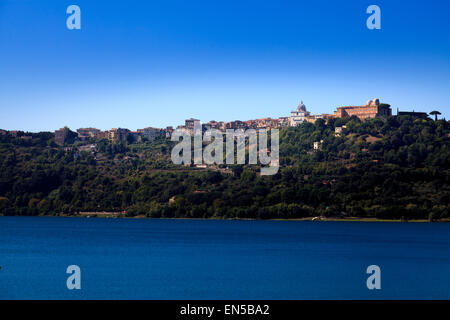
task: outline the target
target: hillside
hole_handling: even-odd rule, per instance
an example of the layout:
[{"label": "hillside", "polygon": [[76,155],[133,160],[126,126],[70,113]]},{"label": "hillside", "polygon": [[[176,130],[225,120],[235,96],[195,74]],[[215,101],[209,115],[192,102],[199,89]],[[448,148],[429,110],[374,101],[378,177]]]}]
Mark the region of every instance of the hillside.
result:
[{"label": "hillside", "polygon": [[[171,163],[170,154],[173,143],[164,139],[138,143],[111,143],[107,140],[93,141],[58,147],[51,133],[38,133],[14,137],[9,134],[0,134],[0,215],[75,215],[81,212],[126,212],[126,216],[220,218],[298,218],[318,216],[373,217],[388,219],[436,219],[449,218],[450,190],[450,122],[443,120],[418,119],[407,116],[393,117],[382,119],[372,119],[361,122],[356,118],[332,119],[326,124],[321,120],[280,131],[280,170],[275,176],[260,176],[258,166],[213,167],[206,169],[177,166]],[[336,136],[335,127],[344,127],[343,132]],[[313,143],[321,141],[319,150],[313,150]]]}]

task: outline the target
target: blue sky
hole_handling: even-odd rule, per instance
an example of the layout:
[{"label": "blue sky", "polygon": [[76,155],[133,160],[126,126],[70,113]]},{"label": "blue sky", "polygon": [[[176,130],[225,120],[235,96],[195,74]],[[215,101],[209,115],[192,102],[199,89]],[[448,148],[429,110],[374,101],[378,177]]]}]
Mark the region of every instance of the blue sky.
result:
[{"label": "blue sky", "polygon": [[[374,97],[392,105],[393,109],[423,111],[440,110],[447,119],[450,114],[450,1],[351,0],[341,1],[249,1],[245,0],[171,1],[81,1],[44,0],[40,1],[0,0],[0,128],[30,131],[53,130],[66,125],[73,129],[92,126],[102,129],[121,127],[135,129],[149,126],[162,127],[181,124],[186,118],[195,117],[205,122],[213,119],[225,121],[287,116],[302,99],[312,113],[331,113],[339,105],[359,105]],[[81,8],[82,30],[66,29],[66,7],[75,3]],[[381,30],[369,30],[366,26],[366,7],[376,3],[381,9]]]}]

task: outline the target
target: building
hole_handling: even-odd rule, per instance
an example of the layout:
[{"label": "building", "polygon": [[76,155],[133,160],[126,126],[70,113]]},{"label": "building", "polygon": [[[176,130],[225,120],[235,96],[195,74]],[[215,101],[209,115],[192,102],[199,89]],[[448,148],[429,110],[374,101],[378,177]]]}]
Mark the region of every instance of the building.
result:
[{"label": "building", "polygon": [[334,114],[316,114],[318,115],[313,115],[307,116],[305,117],[305,121],[315,124],[316,120],[321,119],[325,120],[326,123],[329,119],[334,118]]},{"label": "building", "polygon": [[109,131],[100,131],[97,136],[97,139],[109,139]]},{"label": "building", "polygon": [[89,145],[80,146],[78,147],[78,151],[80,152],[85,151],[83,152],[95,153],[97,150],[97,145],[95,144],[87,144]]},{"label": "building", "polygon": [[279,118],[278,119],[278,127],[281,128],[285,128],[289,126],[290,122],[290,118],[288,117],[281,117]]},{"label": "building", "polygon": [[200,121],[200,120],[192,118],[188,119],[186,119],[185,122],[185,127],[188,129],[194,129],[195,123]]},{"label": "building", "polygon": [[380,104],[379,98],[378,99],[370,100],[363,106],[348,106],[338,107],[334,114],[335,118],[341,118],[346,117],[357,116],[360,120],[364,120],[368,118],[374,118],[382,116],[388,116],[392,115],[392,111],[389,104]]},{"label": "building", "polygon": [[319,141],[315,141],[313,144],[313,149],[317,151],[317,150],[321,150],[322,146],[324,140],[320,140],[320,143]]},{"label": "building", "polygon": [[78,138],[81,140],[95,139],[99,139],[102,135],[100,134],[102,133],[101,130],[94,128],[79,128],[78,130],[77,128]]},{"label": "building", "polygon": [[220,131],[225,131],[227,128],[227,123],[220,121],[218,121],[212,120],[205,124],[202,124],[202,129],[203,131],[212,129],[216,129]]},{"label": "building", "polygon": [[212,120],[207,123],[202,125],[202,129],[203,128],[207,130],[214,129],[218,129],[219,131],[219,122],[215,121],[216,120]]},{"label": "building", "polygon": [[347,128],[345,124],[344,126],[340,127],[335,127],[335,136],[338,137],[344,134],[345,134],[346,128]]},{"label": "building", "polygon": [[118,141],[125,141],[130,132],[130,130],[122,128],[114,128],[109,131],[108,139],[115,142]]},{"label": "building", "polygon": [[149,140],[154,140],[154,139],[163,135],[165,135],[164,134],[163,130],[159,128],[148,127],[143,129],[138,129],[137,132],[138,135]]},{"label": "building", "polygon": [[257,128],[264,128],[269,129],[276,128],[279,126],[279,122],[278,119],[273,119],[269,117],[270,118],[267,118],[257,119]]},{"label": "building", "polygon": [[226,129],[226,123],[222,121],[218,121],[220,122],[217,122],[217,129],[221,131],[225,131]]},{"label": "building", "polygon": [[426,119],[428,116],[429,115],[425,112],[416,112],[413,110],[412,112],[408,111],[398,111],[397,109],[397,116],[409,116]]},{"label": "building", "polygon": [[245,129],[247,128],[247,124],[245,122],[238,120],[237,120],[230,122],[226,123],[226,129],[235,129],[233,130],[240,129]]},{"label": "building", "polygon": [[137,131],[130,131],[127,138],[128,140],[129,141],[130,141],[130,137],[131,137],[133,142],[142,142],[142,135]]},{"label": "building", "polygon": [[78,129],[77,130],[78,137],[80,140],[97,139],[95,140],[105,139],[109,139],[109,135],[110,135],[109,131],[102,131],[96,128],[80,128]]},{"label": "building", "polygon": [[277,128],[280,126],[279,119],[273,119],[269,117],[270,118],[263,118],[252,120],[250,120],[244,121],[241,128],[244,129],[264,129],[269,130],[267,129]]},{"label": "building", "polygon": [[165,137],[168,139],[170,139],[174,130],[172,126],[168,126],[164,131],[165,133]]},{"label": "building", "polygon": [[290,121],[290,126],[294,127],[300,124],[304,121],[306,117],[310,116],[310,111],[309,113],[306,109],[306,107],[303,103],[303,101],[301,101],[296,110],[291,112]]},{"label": "building", "polygon": [[200,129],[198,133],[197,131],[197,134],[201,134],[201,130],[202,126],[200,122],[200,120],[192,118],[185,120],[185,125],[181,125],[177,126],[177,130],[189,135],[193,135],[195,134],[194,129],[195,131],[196,124]]},{"label": "building", "polygon": [[194,128],[196,123],[200,124],[200,120],[192,118],[185,120],[185,128],[190,134],[194,134]]},{"label": "building", "polygon": [[77,137],[77,133],[76,133],[72,131],[69,128],[65,127],[55,131],[55,137],[54,139],[56,144],[60,145],[64,145],[66,143],[72,143],[74,142],[76,137]]}]

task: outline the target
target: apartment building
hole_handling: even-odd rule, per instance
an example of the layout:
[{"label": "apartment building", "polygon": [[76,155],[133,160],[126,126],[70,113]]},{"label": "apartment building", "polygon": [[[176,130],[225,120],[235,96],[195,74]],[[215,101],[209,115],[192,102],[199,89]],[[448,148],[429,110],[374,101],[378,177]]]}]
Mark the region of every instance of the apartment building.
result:
[{"label": "apartment building", "polygon": [[108,135],[108,139],[112,141],[125,141],[130,133],[130,130],[122,128],[114,128],[110,130]]}]

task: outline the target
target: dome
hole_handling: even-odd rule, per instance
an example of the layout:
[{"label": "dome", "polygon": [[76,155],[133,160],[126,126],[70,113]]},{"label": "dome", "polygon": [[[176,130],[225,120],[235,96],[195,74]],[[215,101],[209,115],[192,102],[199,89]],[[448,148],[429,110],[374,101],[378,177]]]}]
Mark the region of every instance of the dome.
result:
[{"label": "dome", "polygon": [[306,107],[303,103],[303,101],[301,101],[297,108],[297,109],[300,113],[300,111],[306,112]]}]

